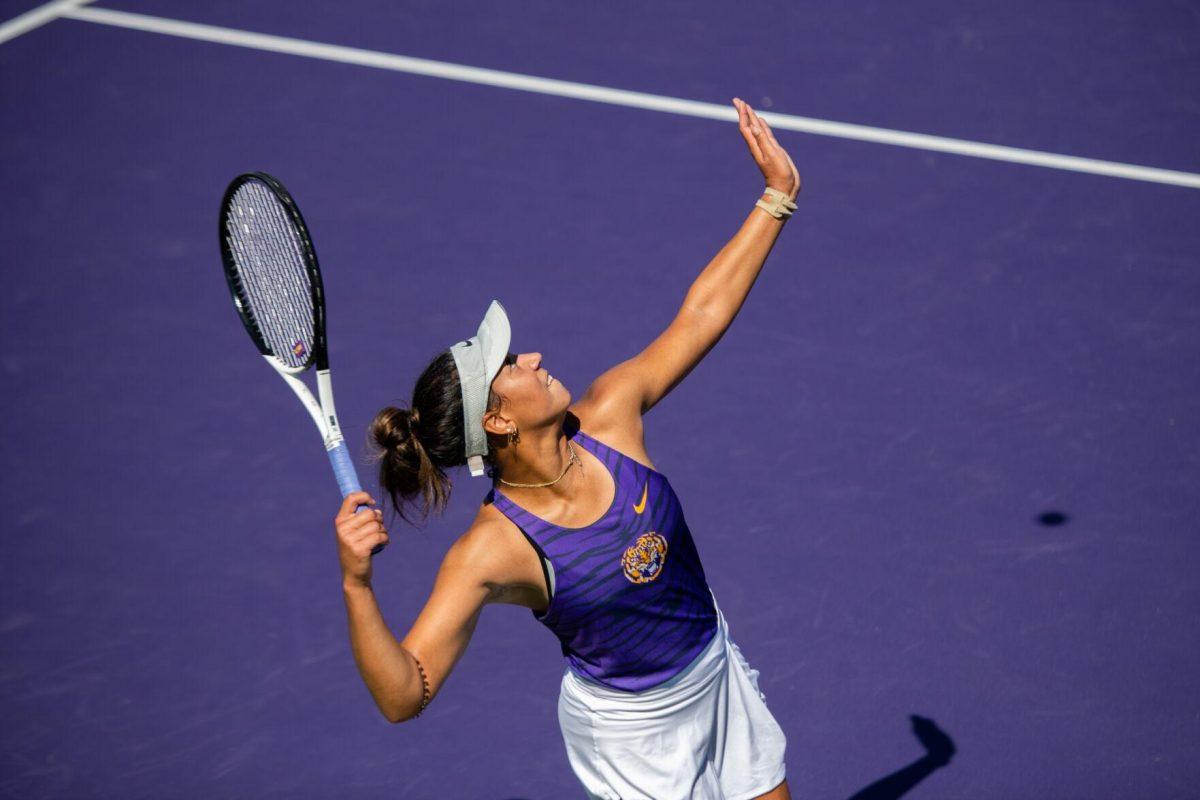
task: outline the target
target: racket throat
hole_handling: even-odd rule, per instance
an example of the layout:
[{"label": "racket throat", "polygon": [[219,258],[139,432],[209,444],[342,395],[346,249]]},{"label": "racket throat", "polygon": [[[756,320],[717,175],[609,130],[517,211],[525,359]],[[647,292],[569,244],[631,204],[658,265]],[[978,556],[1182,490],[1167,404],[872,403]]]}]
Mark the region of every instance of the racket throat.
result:
[{"label": "racket throat", "polygon": [[337,418],[333,395],[330,369],[317,370],[317,380],[318,394],[324,423],[323,430],[325,437],[325,445],[327,450],[332,450],[338,446],[344,441]]}]

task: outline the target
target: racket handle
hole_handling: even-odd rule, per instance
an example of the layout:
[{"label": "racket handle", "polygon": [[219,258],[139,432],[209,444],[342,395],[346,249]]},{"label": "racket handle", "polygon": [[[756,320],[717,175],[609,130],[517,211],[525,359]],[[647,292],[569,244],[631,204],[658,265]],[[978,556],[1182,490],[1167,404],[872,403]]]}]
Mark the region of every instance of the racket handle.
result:
[{"label": "racket handle", "polygon": [[[341,494],[343,498],[352,493],[362,491],[354,465],[345,442],[339,442],[337,446],[327,451]],[[376,555],[386,547],[386,543],[382,543],[371,550],[371,554]],[[369,507],[365,505],[359,505],[356,509],[356,514]]]}]

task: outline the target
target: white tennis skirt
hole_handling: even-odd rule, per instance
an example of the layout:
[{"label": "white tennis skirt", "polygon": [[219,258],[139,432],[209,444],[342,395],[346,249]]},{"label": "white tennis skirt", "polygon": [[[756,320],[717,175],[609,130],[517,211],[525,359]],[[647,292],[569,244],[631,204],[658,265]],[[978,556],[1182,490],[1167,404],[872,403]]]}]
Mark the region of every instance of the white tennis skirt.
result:
[{"label": "white tennis skirt", "polygon": [[766,705],[756,669],[752,669],[730,636],[725,618],[717,606],[718,629],[712,640],[687,668],[664,683],[640,692],[617,691],[565,669],[561,685],[558,714],[569,761],[591,800],[748,800],[770,791],[785,779],[786,736]]}]

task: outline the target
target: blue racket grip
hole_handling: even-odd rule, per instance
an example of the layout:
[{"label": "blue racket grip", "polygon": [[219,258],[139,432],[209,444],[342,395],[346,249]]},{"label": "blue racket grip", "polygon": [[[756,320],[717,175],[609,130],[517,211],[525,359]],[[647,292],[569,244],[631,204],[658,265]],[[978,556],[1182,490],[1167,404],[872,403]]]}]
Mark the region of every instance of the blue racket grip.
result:
[{"label": "blue racket grip", "polygon": [[[341,494],[344,498],[352,493],[361,491],[361,486],[347,447],[343,441],[334,448],[327,451]],[[386,547],[386,543],[382,543],[371,550],[371,554],[375,555]],[[368,505],[359,505],[354,513],[360,513]]]}]

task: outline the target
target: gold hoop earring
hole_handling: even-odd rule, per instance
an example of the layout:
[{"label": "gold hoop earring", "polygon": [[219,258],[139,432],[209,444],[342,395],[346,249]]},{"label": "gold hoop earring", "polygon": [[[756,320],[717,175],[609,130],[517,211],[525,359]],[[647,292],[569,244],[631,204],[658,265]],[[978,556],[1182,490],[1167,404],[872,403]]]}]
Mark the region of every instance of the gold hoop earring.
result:
[{"label": "gold hoop earring", "polygon": [[510,428],[508,432],[508,440],[510,445],[514,444],[519,443],[520,439],[519,432],[514,428]]}]

